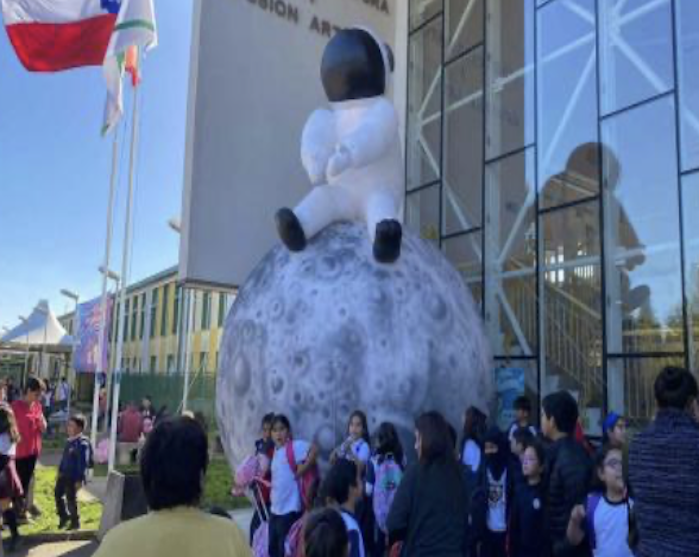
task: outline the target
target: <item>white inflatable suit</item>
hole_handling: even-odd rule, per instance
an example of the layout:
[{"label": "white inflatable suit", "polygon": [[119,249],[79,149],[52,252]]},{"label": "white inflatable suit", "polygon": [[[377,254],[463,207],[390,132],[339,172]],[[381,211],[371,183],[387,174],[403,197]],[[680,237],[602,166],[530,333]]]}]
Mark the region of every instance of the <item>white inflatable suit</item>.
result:
[{"label": "white inflatable suit", "polygon": [[401,227],[404,193],[404,168],[401,155],[398,118],[392,103],[384,96],[386,80],[392,66],[390,50],[367,29],[349,29],[340,32],[330,41],[324,54],[322,71],[323,83],[331,103],[331,109],[317,109],[309,118],[303,131],[301,143],[301,159],[314,188],[293,211],[282,209],[277,215],[277,224],[281,238],[291,250],[304,249],[306,241],[333,222],[352,220],[365,221],[376,259],[385,262],[392,262],[399,256],[402,231]]}]

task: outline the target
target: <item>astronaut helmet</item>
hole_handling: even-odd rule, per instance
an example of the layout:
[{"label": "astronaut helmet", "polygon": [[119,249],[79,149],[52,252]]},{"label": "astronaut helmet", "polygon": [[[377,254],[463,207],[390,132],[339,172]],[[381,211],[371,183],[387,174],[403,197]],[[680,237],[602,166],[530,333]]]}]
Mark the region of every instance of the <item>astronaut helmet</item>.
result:
[{"label": "astronaut helmet", "polygon": [[330,102],[339,102],[369,98],[384,95],[387,89],[388,79],[394,68],[393,54],[389,46],[380,40],[374,32],[364,27],[354,27],[338,31],[329,42],[324,51],[321,64],[321,80],[327,97]]}]

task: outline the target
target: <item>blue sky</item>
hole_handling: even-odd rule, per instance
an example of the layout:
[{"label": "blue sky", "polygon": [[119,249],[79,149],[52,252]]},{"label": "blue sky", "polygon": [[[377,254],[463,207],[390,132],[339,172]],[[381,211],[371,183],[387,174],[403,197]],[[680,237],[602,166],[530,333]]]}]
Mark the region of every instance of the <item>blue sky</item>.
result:
[{"label": "blue sky", "polygon": [[[52,74],[28,73],[19,63],[3,29],[0,33],[0,327],[18,325],[18,315],[28,315],[39,299],[47,298],[56,314],[72,309],[72,302],[58,294],[63,287],[78,292],[83,300],[100,295],[101,279],[96,267],[102,263],[106,230],[106,211],[111,160],[111,138],[100,137],[105,91],[100,68],[93,67]],[[141,117],[131,281],[138,280],[178,262],[178,238],[165,223],[171,216],[180,216],[192,8],[191,0],[155,0],[160,45],[149,53],[143,66],[140,112]],[[120,272],[127,182],[128,141],[123,143],[111,267]],[[125,91],[127,114],[124,120],[130,122],[130,85]]]}]

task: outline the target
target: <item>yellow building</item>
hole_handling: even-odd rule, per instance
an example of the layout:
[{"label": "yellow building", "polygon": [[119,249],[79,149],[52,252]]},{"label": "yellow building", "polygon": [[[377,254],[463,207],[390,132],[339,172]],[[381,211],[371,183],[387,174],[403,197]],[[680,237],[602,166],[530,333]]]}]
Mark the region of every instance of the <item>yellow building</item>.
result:
[{"label": "yellow building", "polygon": [[[189,321],[191,329],[188,335],[188,349],[191,373],[216,373],[218,365],[219,346],[225,318],[235,298],[234,293],[185,289],[177,283],[178,268],[173,266],[128,287],[126,292],[123,355],[123,371],[133,373],[179,373],[186,367],[179,361],[182,357],[179,349],[181,332],[187,327],[187,297],[191,300],[193,315]],[[110,341],[112,358],[116,352],[118,311],[115,304]],[[73,331],[73,312],[59,317],[59,320],[68,331]]]}]

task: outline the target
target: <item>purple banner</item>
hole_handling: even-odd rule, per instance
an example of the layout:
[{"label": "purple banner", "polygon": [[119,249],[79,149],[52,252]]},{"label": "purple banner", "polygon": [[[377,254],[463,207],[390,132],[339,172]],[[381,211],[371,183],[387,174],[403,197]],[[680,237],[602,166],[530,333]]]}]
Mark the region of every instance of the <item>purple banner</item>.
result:
[{"label": "purple banner", "polygon": [[[99,337],[101,314],[101,296],[93,300],[78,305],[77,345],[75,349],[74,369],[78,372],[92,373],[96,371],[99,354]],[[108,335],[112,313],[112,295],[107,298],[107,306],[106,321],[104,331],[104,350],[101,369],[105,372],[108,368],[109,346]]]}]

